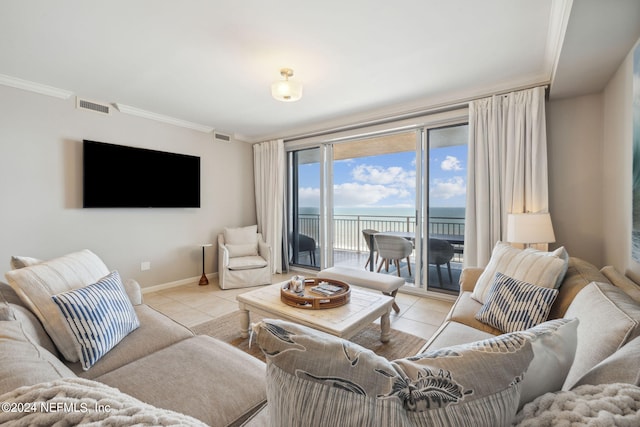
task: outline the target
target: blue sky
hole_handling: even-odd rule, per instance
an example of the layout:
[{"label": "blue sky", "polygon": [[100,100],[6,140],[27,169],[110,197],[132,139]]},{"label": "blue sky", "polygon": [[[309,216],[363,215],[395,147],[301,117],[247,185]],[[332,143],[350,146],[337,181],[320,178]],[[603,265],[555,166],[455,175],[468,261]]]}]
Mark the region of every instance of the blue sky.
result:
[{"label": "blue sky", "polygon": [[[394,208],[414,207],[415,202],[415,152],[410,152],[399,153],[335,161],[334,166],[334,206],[340,208],[350,207],[369,208],[377,207]],[[429,162],[430,174],[429,187],[430,207],[465,207],[465,201],[467,164],[467,144],[455,146],[431,149]],[[319,164],[302,165],[300,171],[300,206],[317,207],[319,198]]]}]

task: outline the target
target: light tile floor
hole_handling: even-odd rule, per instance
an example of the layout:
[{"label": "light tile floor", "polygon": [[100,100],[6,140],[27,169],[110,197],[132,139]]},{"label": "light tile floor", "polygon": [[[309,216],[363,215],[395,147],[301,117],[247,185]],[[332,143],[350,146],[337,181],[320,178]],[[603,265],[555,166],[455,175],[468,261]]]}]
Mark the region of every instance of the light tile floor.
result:
[{"label": "light tile floor", "polygon": [[[216,278],[212,278],[207,286],[199,286],[197,282],[159,291],[143,294],[144,301],[151,306],[189,328],[237,310],[238,306],[236,299],[236,295],[253,290],[248,288],[225,290],[220,289]],[[400,308],[400,314],[391,311],[391,327],[427,339],[435,332],[444,319],[451,307],[452,302],[401,293],[397,293],[396,300]],[[272,280],[273,284],[286,280],[295,273],[285,275],[274,275]]]}]

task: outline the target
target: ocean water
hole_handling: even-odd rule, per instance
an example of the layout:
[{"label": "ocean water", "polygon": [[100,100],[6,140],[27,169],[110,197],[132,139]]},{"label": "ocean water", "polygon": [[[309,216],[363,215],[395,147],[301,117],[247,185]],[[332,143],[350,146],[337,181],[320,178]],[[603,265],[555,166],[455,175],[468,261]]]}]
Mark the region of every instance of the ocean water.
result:
[{"label": "ocean water", "polygon": [[[334,216],[349,215],[372,216],[407,217],[411,217],[415,216],[415,209],[403,207],[351,207],[347,208],[334,208]],[[465,219],[465,207],[432,207],[429,211],[430,217],[437,217]],[[300,214],[315,215],[319,214],[318,208],[312,207],[300,207]]]}]

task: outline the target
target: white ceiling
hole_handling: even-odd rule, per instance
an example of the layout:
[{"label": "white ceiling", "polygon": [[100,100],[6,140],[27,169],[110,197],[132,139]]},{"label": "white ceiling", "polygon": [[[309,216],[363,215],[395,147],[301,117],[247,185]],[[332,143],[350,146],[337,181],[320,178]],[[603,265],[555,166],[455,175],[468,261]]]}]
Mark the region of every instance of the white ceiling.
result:
[{"label": "white ceiling", "polygon": [[[262,0],[113,0],[102,2],[79,0],[1,0],[0,5],[0,81],[11,85],[14,78],[62,89],[86,99],[134,107],[149,112],[210,127],[244,141],[255,142],[274,137],[286,137],[394,114],[409,112],[520,87],[551,83],[551,96],[572,96],[601,90],[640,34],[640,0],[559,0],[377,0],[270,2]],[[303,99],[294,103],[281,103],[270,97],[270,83],[280,78],[279,68],[294,68],[294,78],[304,84]]]}]

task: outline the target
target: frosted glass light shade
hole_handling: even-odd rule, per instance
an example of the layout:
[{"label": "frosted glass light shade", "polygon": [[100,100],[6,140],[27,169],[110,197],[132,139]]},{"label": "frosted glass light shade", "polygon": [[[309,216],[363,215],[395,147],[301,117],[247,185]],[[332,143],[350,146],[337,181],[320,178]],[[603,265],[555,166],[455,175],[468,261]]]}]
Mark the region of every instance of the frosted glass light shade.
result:
[{"label": "frosted glass light shade", "polygon": [[534,244],[535,243],[550,243],[555,242],[555,237],[549,213],[522,213],[520,214],[509,214],[507,220],[507,240],[512,243]]},{"label": "frosted glass light shade", "polygon": [[273,97],[277,100],[287,102],[293,102],[299,100],[302,96],[302,84],[298,82],[289,80],[284,80],[275,82],[271,86],[271,92]]}]

